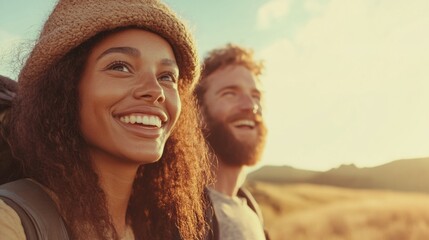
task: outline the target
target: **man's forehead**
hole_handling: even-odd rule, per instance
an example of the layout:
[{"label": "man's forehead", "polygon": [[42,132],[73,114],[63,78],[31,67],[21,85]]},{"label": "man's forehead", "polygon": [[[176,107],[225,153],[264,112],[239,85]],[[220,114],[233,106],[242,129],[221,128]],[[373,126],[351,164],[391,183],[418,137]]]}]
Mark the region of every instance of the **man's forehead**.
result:
[{"label": "man's forehead", "polygon": [[225,88],[252,89],[250,90],[262,91],[262,85],[260,80],[249,70],[245,67],[240,65],[232,65],[218,70],[214,72],[206,78],[206,86],[207,90],[215,91]]}]

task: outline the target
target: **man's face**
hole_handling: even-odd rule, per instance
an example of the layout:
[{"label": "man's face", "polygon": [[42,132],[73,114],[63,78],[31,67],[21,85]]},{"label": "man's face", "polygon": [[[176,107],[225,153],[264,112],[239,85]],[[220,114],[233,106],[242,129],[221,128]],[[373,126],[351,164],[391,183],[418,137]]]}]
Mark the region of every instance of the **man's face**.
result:
[{"label": "man's face", "polygon": [[257,163],[259,159],[265,144],[266,129],[261,114],[261,86],[255,76],[246,67],[239,65],[233,65],[218,70],[207,77],[206,82],[207,86],[204,98],[204,104],[203,108],[206,124],[206,138],[216,154],[225,164],[237,166],[248,165],[253,165]]}]

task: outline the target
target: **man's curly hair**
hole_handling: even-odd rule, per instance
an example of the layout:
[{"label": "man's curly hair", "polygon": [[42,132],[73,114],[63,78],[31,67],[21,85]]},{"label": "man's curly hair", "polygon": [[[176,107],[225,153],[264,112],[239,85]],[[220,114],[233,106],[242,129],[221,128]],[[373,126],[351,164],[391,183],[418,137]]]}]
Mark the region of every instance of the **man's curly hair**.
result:
[{"label": "man's curly hair", "polygon": [[258,61],[254,59],[254,53],[252,49],[245,48],[231,43],[228,43],[226,46],[219,48],[214,49],[207,54],[203,61],[201,76],[200,80],[195,90],[195,94],[197,98],[199,105],[202,105],[203,101],[203,97],[205,93],[206,89],[206,78],[213,73],[219,69],[221,69],[231,65],[240,65],[245,67],[252,72],[255,76],[259,77],[262,73],[264,69],[264,65],[262,61]]}]

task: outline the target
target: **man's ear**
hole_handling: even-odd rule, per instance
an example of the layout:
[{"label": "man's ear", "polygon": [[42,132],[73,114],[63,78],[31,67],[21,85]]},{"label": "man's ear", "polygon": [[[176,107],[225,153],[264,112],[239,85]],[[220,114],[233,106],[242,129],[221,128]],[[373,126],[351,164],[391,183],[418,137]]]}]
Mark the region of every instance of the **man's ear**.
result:
[{"label": "man's ear", "polygon": [[200,103],[202,104],[198,105],[197,111],[199,115],[199,124],[200,126],[203,130],[207,128],[207,114],[210,114],[207,111],[207,109],[204,104],[205,103]]}]

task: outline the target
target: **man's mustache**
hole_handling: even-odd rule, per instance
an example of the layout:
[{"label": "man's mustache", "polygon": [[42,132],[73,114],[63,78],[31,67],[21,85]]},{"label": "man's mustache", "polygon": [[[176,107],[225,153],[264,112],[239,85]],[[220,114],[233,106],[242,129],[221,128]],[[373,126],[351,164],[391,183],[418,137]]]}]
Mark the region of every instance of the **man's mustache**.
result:
[{"label": "man's mustache", "polygon": [[243,112],[237,113],[228,117],[226,120],[226,122],[233,122],[239,120],[246,119],[251,120],[259,124],[260,123],[263,121],[262,114],[258,112],[259,113],[255,113],[248,111],[250,112]]}]

